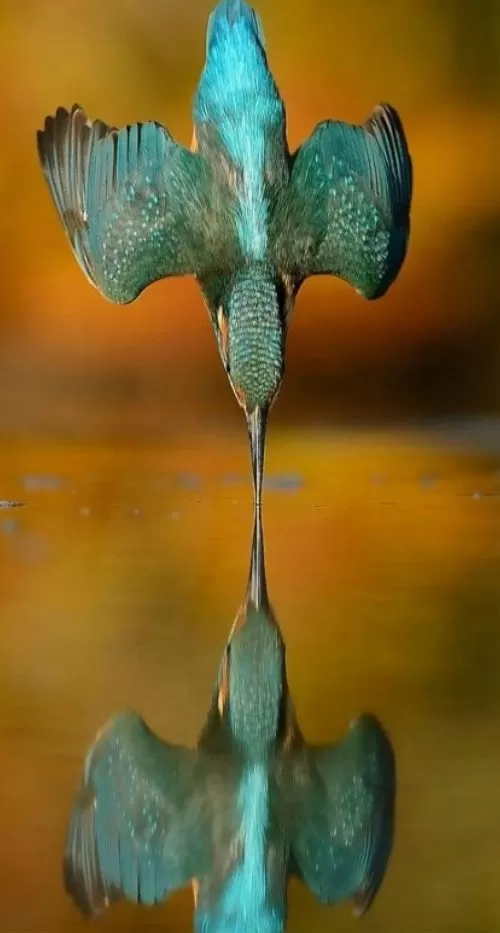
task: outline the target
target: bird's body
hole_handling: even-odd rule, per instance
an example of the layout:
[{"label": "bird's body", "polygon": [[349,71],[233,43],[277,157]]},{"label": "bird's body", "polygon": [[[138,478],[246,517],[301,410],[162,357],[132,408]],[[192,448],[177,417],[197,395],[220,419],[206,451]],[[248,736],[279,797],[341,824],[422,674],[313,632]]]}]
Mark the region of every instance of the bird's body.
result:
[{"label": "bird's body", "polygon": [[38,135],[39,157],[58,212],[78,260],[91,282],[111,301],[126,303],[135,299],[146,286],[169,275],[196,275],[206,301],[224,366],[236,396],[248,419],[256,503],[260,503],[267,412],[277,396],[284,372],[286,335],[294,300],[303,279],[314,274],[333,274],[344,278],[366,298],[381,297],[398,274],[406,253],[412,188],[412,169],[404,132],[396,111],[386,105],[378,107],[363,126],[330,121],[320,124],[293,156],[287,145],[285,109],[268,64],[262,26],[255,12],[242,0],[221,0],[208,21],[205,64],[195,98],[193,143],[191,151],[176,143],[166,128],[157,123],[134,124],[120,130],[98,121],[91,122],[77,104],[70,112],[60,108]]},{"label": "bird's body", "polygon": [[319,900],[332,903],[351,897],[358,911],[368,908],[384,876],[392,844],[396,769],[390,742],[375,716],[362,715],[339,743],[317,747],[306,742],[299,727],[288,688],[283,640],[267,597],[260,516],[256,513],[248,593],[236,618],[220,663],[209,712],[195,750],[170,744],[155,736],[135,712],[117,715],[98,736],[87,757],[82,784],[74,802],[65,855],[65,886],[82,911],[91,915],[121,896],[148,905],[162,901],[176,888],[192,884],[195,903],[196,933],[280,933],[286,925],[288,878],[297,874]]}]

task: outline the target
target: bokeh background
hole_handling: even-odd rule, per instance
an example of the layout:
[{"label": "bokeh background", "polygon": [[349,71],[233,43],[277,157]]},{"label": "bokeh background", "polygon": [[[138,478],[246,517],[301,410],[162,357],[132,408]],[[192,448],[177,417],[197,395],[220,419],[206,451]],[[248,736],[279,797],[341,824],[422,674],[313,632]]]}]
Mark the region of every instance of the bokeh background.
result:
[{"label": "bokeh background", "polygon": [[[364,926],[373,933],[495,933],[498,929],[500,650],[500,476],[498,258],[500,251],[500,178],[496,156],[500,134],[500,6],[496,0],[353,0],[342,2],[260,0],[271,64],[287,106],[290,143],[294,148],[326,115],[360,122],[380,99],[392,102],[403,116],[416,171],[410,254],[397,282],[383,301],[364,303],[343,283],[327,279],[308,281],[301,292],[289,337],[287,377],[271,422],[264,510],[270,590],[287,645],[290,681],[301,722],[311,740],[334,739],[363,708],[377,712],[394,739],[399,775],[396,845],[384,886]],[[64,933],[87,928],[62,891],[60,865],[66,822],[85,751],[96,731],[117,708],[136,707],[163,736],[192,744],[206,711],[222,645],[244,593],[251,531],[251,490],[244,424],[225,379],[198,289],[191,280],[160,282],[126,309],[105,302],[80,273],[58,223],[36,160],[35,131],[58,106],[81,102],[90,115],[118,124],[155,117],[186,145],[191,139],[190,105],[203,60],[209,0],[0,0],[0,729],[2,829],[0,852],[1,933]],[[102,930],[191,929],[192,895],[185,891],[157,911],[120,905],[101,922]],[[290,931],[356,929],[348,907],[322,909],[295,883],[290,893]],[[26,503],[12,512],[1,507],[4,497]]]},{"label": "bokeh background", "polygon": [[[499,401],[498,381],[500,329],[497,307],[500,180],[495,154],[500,131],[500,5],[494,0],[442,0],[386,0],[382,3],[265,0],[258,6],[264,20],[271,64],[287,106],[290,144],[294,148],[326,116],[361,122],[379,100],[388,100],[401,111],[416,166],[411,250],[399,280],[384,300],[370,304],[357,297],[344,283],[326,278],[307,282],[300,295],[289,339],[288,378],[275,414],[277,419],[378,415],[496,408]],[[159,119],[186,145],[191,139],[191,102],[204,58],[204,32],[211,2],[164,0],[90,0],[69,6],[64,0],[3,0],[0,9],[0,99],[3,125],[0,166],[2,276],[0,286],[0,424],[19,429],[22,424],[74,426],[76,406],[98,396],[101,421],[108,410],[120,410],[126,422],[137,419],[132,431],[165,422],[165,405],[183,421],[224,413],[225,419],[238,418],[213,346],[213,336],[195,283],[173,279],[154,286],[131,308],[109,306],[89,285],[77,267],[60,228],[37,164],[34,132],[57,106],[80,102],[90,115],[119,125],[139,119]]]}]

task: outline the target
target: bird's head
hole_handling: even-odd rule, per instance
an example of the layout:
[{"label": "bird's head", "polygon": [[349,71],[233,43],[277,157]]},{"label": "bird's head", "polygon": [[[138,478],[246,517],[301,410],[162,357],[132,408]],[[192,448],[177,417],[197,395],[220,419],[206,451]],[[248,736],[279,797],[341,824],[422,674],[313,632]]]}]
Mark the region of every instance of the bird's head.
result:
[{"label": "bird's head", "polygon": [[232,628],[222,661],[219,679],[218,702],[220,715],[225,717],[234,740],[250,755],[264,755],[279,736],[286,682],[285,651],[283,640],[267,595],[260,510],[255,511],[251,562],[247,593]]},{"label": "bird's head", "polygon": [[267,415],[279,391],[283,379],[286,331],[286,308],[287,296],[283,285],[268,267],[255,263],[238,271],[229,284],[217,313],[217,335],[220,353],[231,385],[238,402],[246,414],[250,439],[256,501],[260,503]]}]

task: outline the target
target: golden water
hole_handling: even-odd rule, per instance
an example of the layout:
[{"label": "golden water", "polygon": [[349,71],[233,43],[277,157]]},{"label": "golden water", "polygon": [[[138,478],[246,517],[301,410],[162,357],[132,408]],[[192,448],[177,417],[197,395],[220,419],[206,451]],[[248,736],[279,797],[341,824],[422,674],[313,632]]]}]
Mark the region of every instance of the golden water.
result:
[{"label": "golden water", "polygon": [[[289,678],[302,728],[310,739],[334,739],[362,709],[377,712],[393,738],[398,764],[397,837],[385,882],[362,926],[369,931],[487,933],[499,930],[500,802],[500,456],[452,447],[434,435],[380,432],[294,434],[271,431],[264,511],[268,585],[287,645]],[[0,513],[0,723],[2,820],[0,866],[3,882],[2,933],[66,933],[88,928],[62,890],[60,865],[66,822],[84,754],[97,729],[119,708],[134,707],[165,737],[192,744],[203,721],[222,647],[246,584],[252,520],[248,454],[242,434],[198,437],[167,447],[1,443],[0,498],[25,500],[25,507]],[[95,926],[102,931],[191,930],[192,895],[186,890],[155,910],[119,905]],[[297,882],[290,886],[289,930],[356,930],[349,906],[321,908]]]}]

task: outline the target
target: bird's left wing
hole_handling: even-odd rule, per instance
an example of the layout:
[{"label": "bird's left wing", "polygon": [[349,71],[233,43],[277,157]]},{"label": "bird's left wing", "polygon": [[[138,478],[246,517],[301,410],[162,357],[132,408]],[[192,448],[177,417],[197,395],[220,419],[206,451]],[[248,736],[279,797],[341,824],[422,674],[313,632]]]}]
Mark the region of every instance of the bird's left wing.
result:
[{"label": "bird's left wing", "polygon": [[320,124],[294,155],[289,185],[275,213],[277,262],[297,285],[309,275],[332,274],[343,278],[365,297],[372,299],[383,295],[396,277],[405,258],[409,234],[412,187],[412,164],[403,127],[396,110],[388,105],[379,105],[364,125],[353,125],[338,121],[327,121]]},{"label": "bird's left wing", "polygon": [[283,822],[288,831],[293,869],[320,901],[333,903],[345,899],[353,899],[357,914],[368,909],[382,882],[392,847],[393,835],[395,791],[395,767],[392,746],[386,734],[375,717],[366,714],[357,720],[340,744],[300,748],[282,786],[284,803]]},{"label": "bird's left wing", "polygon": [[135,299],[147,286],[164,277],[200,273],[220,257],[225,226],[217,223],[217,199],[213,199],[211,170],[206,160],[175,142],[166,128],[157,122],[138,123],[118,129],[99,121],[90,121],[81,107],[74,105],[71,112],[59,107],[54,117],[47,117],[44,128],[37,135],[39,159],[60,219],[79,263],[92,284],[114,303],[127,303]]},{"label": "bird's left wing", "polygon": [[150,904],[163,900],[172,891],[183,886],[205,869],[208,857],[209,819],[200,756],[187,748],[171,745],[160,740],[136,713],[118,714],[99,734],[86,758],[83,780],[74,802],[68,831],[64,860],[64,881],[66,889],[83,913],[90,915],[97,913],[111,901],[124,897],[132,901]]}]

